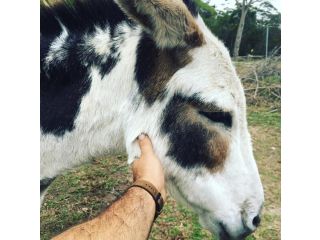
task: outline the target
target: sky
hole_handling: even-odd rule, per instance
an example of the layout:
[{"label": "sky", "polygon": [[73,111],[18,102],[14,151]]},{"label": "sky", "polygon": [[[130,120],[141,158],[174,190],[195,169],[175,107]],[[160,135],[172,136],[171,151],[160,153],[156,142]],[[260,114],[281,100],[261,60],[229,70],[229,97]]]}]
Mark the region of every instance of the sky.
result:
[{"label": "sky", "polygon": [[[214,5],[216,6],[218,10],[222,10],[226,7],[234,7],[235,3],[235,0],[204,0],[202,1],[206,2],[210,1],[209,2],[210,5]],[[277,11],[281,12],[281,7],[280,0],[268,0],[279,10]]]}]

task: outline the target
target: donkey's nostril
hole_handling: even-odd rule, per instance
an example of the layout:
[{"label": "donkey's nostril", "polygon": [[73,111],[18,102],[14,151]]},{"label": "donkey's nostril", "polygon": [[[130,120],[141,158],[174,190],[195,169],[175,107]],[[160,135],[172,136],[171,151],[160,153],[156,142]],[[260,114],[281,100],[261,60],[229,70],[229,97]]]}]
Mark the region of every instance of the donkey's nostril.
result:
[{"label": "donkey's nostril", "polygon": [[258,215],[254,217],[252,223],[255,227],[258,227],[261,221],[260,216]]}]

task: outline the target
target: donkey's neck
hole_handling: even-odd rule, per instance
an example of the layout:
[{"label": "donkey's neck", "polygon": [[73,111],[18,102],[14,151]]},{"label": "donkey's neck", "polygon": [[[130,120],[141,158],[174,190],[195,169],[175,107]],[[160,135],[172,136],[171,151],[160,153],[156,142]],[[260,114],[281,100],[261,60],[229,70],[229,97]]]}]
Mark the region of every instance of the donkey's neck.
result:
[{"label": "donkey's neck", "polygon": [[[80,50],[84,56],[88,55],[88,48],[90,53],[95,55],[95,61],[90,61],[82,60],[82,64],[86,65],[87,73],[87,79],[90,83],[89,91],[82,97],[78,113],[74,121],[74,128],[70,131],[65,132],[62,136],[57,136],[53,134],[43,134],[41,137],[41,178],[46,178],[53,177],[61,173],[63,170],[68,169],[99,156],[124,150],[124,127],[126,123],[128,112],[132,111],[132,108],[138,88],[134,80],[134,75],[136,60],[136,49],[140,39],[141,28],[130,26],[125,22],[119,24],[111,35],[108,28],[103,29],[99,28],[85,37],[83,48]],[[73,35],[69,31],[68,35]]]},{"label": "donkey's neck", "polygon": [[[123,139],[123,127],[126,121],[127,113],[131,110],[137,91],[137,86],[134,80],[134,75],[136,60],[136,50],[140,37],[140,29],[130,27],[125,23],[118,26],[112,39],[108,41],[108,31],[97,30],[91,41],[96,52],[102,55],[103,61],[99,64],[94,63],[89,66],[89,77],[91,81],[91,88],[89,93],[82,100],[80,113],[77,120],[82,122],[82,116],[85,117],[83,126],[91,126],[86,130],[92,132],[93,137],[97,142],[92,145],[99,149],[92,152],[120,149],[122,149]],[[108,72],[103,71],[106,65],[108,69]],[[105,147],[100,148],[102,142]],[[102,134],[103,140],[98,136]],[[113,61],[110,63],[107,61]]]}]

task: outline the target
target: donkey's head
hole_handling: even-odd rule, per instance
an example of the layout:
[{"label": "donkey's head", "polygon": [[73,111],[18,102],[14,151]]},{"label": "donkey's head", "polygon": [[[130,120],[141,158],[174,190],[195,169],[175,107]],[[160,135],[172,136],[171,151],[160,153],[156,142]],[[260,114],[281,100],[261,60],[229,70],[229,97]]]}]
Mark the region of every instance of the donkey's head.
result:
[{"label": "donkey's head", "polygon": [[264,199],[262,186],[252,151],[251,140],[247,128],[245,98],[242,86],[236,74],[227,50],[206,27],[189,1],[175,0],[118,0],[117,2],[123,11],[143,28],[142,38],[138,44],[134,86],[132,94],[132,104],[127,113],[125,131],[126,144],[130,162],[141,153],[134,139],[142,132],[147,133],[152,140],[156,152],[164,165],[169,192],[178,200],[186,204],[199,214],[202,225],[226,239],[238,239],[255,230],[260,221],[260,213]]}]

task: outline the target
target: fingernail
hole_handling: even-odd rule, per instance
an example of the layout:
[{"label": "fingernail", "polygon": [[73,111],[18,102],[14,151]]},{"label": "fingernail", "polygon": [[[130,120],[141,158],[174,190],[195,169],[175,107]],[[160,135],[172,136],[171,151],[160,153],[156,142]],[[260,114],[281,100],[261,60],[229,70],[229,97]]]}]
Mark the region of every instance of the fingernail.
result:
[{"label": "fingernail", "polygon": [[138,138],[139,140],[143,140],[145,137],[145,133],[144,135],[143,133],[139,135]]}]

